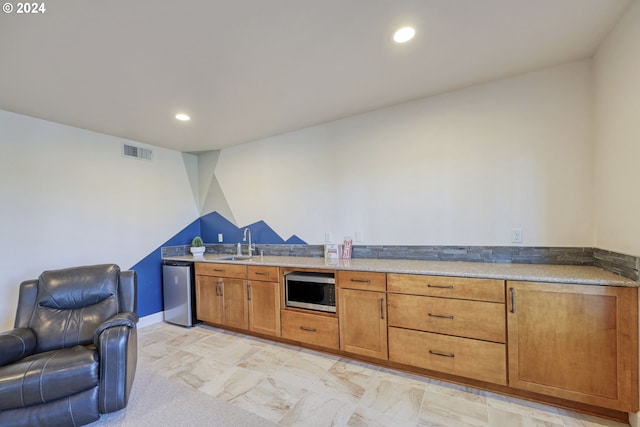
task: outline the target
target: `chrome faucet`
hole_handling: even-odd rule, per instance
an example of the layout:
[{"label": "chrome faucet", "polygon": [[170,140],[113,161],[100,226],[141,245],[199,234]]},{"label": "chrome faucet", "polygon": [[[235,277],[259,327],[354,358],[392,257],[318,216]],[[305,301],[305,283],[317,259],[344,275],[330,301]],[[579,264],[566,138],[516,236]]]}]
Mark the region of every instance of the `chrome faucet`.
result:
[{"label": "chrome faucet", "polygon": [[243,237],[243,241],[247,241],[247,233],[248,235],[248,256],[251,257],[253,249],[251,239],[251,232],[249,228],[245,228],[244,231]]}]

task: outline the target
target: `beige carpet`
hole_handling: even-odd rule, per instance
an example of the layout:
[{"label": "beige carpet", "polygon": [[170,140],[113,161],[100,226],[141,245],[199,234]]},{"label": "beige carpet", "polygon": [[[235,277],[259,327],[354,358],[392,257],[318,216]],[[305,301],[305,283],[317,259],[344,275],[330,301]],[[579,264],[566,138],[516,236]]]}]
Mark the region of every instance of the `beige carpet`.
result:
[{"label": "beige carpet", "polygon": [[272,422],[219,399],[197,391],[186,385],[173,382],[159,375],[138,366],[129,402],[127,407],[119,412],[102,415],[99,420],[87,426],[93,427],[112,426],[124,427],[165,426],[183,426],[187,427],[210,426],[226,426],[269,427],[277,425]]}]

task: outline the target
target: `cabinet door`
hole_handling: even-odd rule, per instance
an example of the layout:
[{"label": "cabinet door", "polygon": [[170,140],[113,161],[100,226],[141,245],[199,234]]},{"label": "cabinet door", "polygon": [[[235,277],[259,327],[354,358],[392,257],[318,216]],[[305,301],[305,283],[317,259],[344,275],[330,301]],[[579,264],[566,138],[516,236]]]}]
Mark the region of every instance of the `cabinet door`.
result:
[{"label": "cabinet door", "polygon": [[233,327],[243,329],[248,329],[248,316],[246,290],[246,280],[227,278],[220,278],[222,286],[222,297],[224,310],[223,324]]},{"label": "cabinet door", "polygon": [[638,334],[637,289],[602,286],[569,285],[546,283],[508,282],[508,329],[509,385],[513,387],[608,408],[631,412],[638,411]]},{"label": "cabinet door", "polygon": [[198,319],[207,322],[215,323],[219,324],[222,323],[222,313],[223,315],[222,299],[220,296],[220,279],[216,277],[196,275],[196,310]]},{"label": "cabinet door", "polygon": [[273,336],[280,336],[280,305],[279,282],[272,282],[249,281],[247,287],[247,293],[249,312],[249,329],[252,331]]},{"label": "cabinet door", "polygon": [[339,316],[340,338],[340,349],[346,351],[366,356],[387,360],[388,356],[387,324],[386,307],[386,294],[382,292],[375,292],[346,289],[339,289]]}]

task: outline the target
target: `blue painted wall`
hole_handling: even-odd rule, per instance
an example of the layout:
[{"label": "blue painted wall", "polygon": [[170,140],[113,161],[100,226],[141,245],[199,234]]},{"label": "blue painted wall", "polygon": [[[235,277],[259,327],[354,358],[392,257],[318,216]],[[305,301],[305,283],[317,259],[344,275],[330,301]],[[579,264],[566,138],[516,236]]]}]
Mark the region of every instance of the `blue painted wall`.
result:
[{"label": "blue painted wall", "polygon": [[174,246],[190,244],[193,237],[200,235],[200,219],[197,219],[148,255],[138,263],[130,268],[136,271],[138,284],[138,307],[137,311],[139,316],[144,316],[159,312],[163,310],[162,284],[162,266],[161,247],[166,246]]},{"label": "blue painted wall", "polygon": [[189,245],[194,236],[201,236],[206,244],[217,243],[218,234],[222,233],[224,237],[224,243],[232,244],[238,242],[242,242],[243,230],[248,227],[252,234],[252,242],[262,244],[307,244],[302,240],[294,235],[285,241],[270,227],[263,220],[243,227],[237,227],[217,212],[213,212],[197,219],[183,229],[132,267],[130,268],[136,271],[138,282],[138,315],[142,317],[159,312],[163,310],[162,283],[162,263],[161,248],[165,246],[172,246]]}]

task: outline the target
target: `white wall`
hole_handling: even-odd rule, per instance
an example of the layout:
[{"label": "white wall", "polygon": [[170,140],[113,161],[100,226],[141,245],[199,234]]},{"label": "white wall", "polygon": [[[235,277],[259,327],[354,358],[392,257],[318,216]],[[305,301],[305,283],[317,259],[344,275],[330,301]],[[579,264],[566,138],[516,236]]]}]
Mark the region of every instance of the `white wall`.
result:
[{"label": "white wall", "polygon": [[581,61],[420,100],[222,150],[216,168],[216,177],[239,226],[263,219],[285,238],[295,233],[310,244],[324,243],[324,232],[333,232],[335,241],[361,230],[366,244],[473,245],[510,245],[510,228],[522,227],[525,245],[574,246],[591,246],[593,242],[592,196],[591,93],[590,61]]},{"label": "white wall", "polygon": [[635,1],[628,12],[598,50],[594,58],[595,94],[595,196],[596,246],[605,249],[640,256],[640,2]]},{"label": "white wall", "polygon": [[[0,111],[0,292],[0,331],[13,325],[19,282],[36,277],[44,270],[96,263],[117,263],[124,269],[132,266],[200,215],[192,192],[186,165],[196,165],[196,158],[179,152],[155,147],[153,162],[122,157],[121,139],[7,112]],[[142,144],[132,144],[149,148]]]}]

